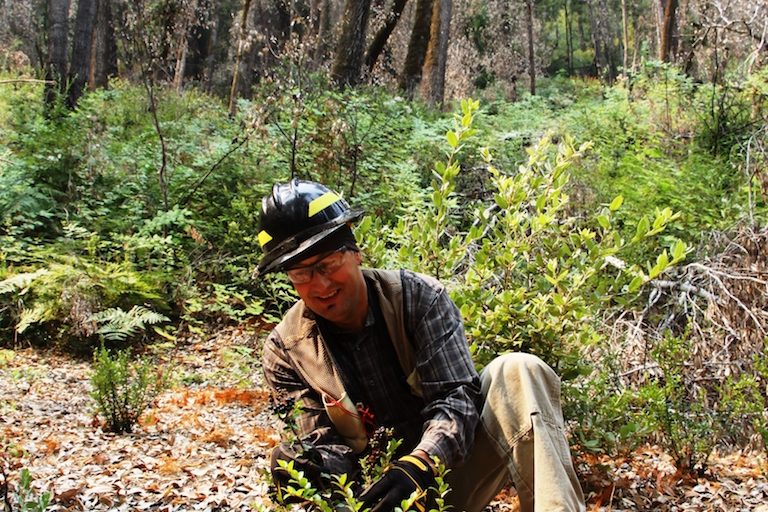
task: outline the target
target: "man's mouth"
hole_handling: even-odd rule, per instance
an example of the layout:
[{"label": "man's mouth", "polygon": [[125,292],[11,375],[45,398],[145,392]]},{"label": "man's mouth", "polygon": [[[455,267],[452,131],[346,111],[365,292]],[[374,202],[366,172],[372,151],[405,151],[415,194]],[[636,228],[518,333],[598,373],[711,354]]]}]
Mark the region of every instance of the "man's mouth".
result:
[{"label": "man's mouth", "polygon": [[338,295],[339,291],[338,289],[337,289],[325,295],[318,295],[316,296],[318,300],[324,301],[328,301],[333,299],[334,298]]}]

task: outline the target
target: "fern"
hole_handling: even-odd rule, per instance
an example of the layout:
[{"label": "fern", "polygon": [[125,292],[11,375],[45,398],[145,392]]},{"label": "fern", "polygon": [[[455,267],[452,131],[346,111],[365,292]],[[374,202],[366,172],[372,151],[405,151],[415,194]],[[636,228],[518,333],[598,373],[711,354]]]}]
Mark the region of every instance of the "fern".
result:
[{"label": "fern", "polygon": [[13,292],[22,291],[29,287],[34,280],[48,273],[48,269],[38,269],[37,271],[18,274],[8,278],[0,282],[0,294],[12,293]]},{"label": "fern", "polygon": [[52,319],[55,316],[53,307],[51,304],[38,302],[31,308],[23,308],[19,316],[19,320],[15,328],[17,333],[22,334],[30,325]]},{"label": "fern", "polygon": [[147,325],[151,325],[169,321],[167,317],[142,306],[133,306],[129,311],[125,311],[119,307],[115,308],[111,308],[92,315],[90,319],[99,324],[103,324],[97,331],[105,340],[114,341],[122,341],[134,335],[140,330],[144,330]]}]

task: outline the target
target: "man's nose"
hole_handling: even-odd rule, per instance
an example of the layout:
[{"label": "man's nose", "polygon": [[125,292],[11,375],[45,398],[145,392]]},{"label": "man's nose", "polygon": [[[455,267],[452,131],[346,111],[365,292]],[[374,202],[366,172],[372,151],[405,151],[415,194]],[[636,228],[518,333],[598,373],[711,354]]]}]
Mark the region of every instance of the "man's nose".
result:
[{"label": "man's nose", "polygon": [[326,287],[330,285],[331,281],[328,276],[323,273],[319,272],[315,270],[312,277],[313,283],[321,287]]}]

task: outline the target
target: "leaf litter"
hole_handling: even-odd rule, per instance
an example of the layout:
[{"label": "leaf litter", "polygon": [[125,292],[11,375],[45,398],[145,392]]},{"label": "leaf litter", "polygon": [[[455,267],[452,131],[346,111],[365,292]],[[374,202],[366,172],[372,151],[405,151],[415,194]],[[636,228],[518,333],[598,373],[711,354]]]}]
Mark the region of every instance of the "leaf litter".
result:
[{"label": "leaf litter", "polygon": [[[268,411],[269,392],[262,386],[256,335],[240,328],[229,328],[205,339],[189,339],[171,352],[168,363],[182,378],[180,383],[160,395],[131,434],[116,435],[103,430],[90,396],[90,362],[26,348],[3,360],[0,371],[0,438],[14,456],[9,458],[11,487],[21,468],[28,468],[33,478],[32,488],[37,492],[52,492],[51,511],[246,511],[269,506],[267,473],[270,449],[280,440],[278,420]],[[646,446],[624,456],[584,455],[577,458],[577,467],[588,502],[587,511],[745,511],[768,512],[768,486],[766,461],[754,452],[715,453],[704,476],[698,478],[678,472],[668,455],[656,446]],[[505,490],[486,508],[486,512],[514,511],[519,509],[514,489]],[[234,362],[231,353],[244,356]],[[222,350],[231,350],[225,358]]]}]

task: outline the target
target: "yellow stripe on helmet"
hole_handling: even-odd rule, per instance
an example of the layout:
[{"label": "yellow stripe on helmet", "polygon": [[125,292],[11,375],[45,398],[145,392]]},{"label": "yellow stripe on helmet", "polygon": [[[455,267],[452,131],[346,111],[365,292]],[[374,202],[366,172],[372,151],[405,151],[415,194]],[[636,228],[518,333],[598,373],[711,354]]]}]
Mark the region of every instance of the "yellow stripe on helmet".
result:
[{"label": "yellow stripe on helmet", "polygon": [[308,216],[311,217],[315,215],[329,206],[340,200],[342,198],[333,192],[329,191],[314,199],[309,203],[309,207]]},{"label": "yellow stripe on helmet", "polygon": [[265,231],[263,229],[258,235],[258,241],[261,247],[263,247],[270,241],[274,238]]}]

